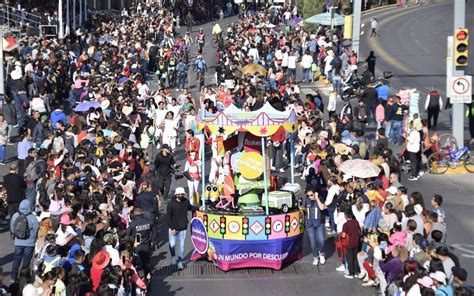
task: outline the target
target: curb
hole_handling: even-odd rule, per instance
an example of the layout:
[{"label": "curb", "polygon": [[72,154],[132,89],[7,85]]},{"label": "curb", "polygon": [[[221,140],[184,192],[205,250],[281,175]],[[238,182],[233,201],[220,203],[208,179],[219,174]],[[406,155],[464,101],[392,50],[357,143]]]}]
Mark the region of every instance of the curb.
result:
[{"label": "curb", "polygon": [[391,5],[386,5],[380,6],[361,12],[361,16],[372,13],[377,11],[386,9],[394,7],[396,7],[400,4],[389,4]]}]

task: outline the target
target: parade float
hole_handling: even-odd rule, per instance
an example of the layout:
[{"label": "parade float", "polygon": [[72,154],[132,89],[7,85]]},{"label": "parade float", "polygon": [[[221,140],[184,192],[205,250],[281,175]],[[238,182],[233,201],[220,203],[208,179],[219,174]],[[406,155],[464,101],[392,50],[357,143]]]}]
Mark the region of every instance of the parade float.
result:
[{"label": "parade float", "polygon": [[[285,263],[301,258],[302,244],[304,228],[303,219],[304,212],[299,207],[300,186],[294,182],[293,150],[290,154],[291,181],[283,184],[270,174],[270,163],[268,143],[280,143],[286,140],[287,136],[296,132],[298,124],[297,116],[294,110],[280,112],[267,103],[258,111],[246,112],[232,105],[216,113],[208,113],[205,109],[200,110],[196,119],[198,128],[212,137],[212,158],[208,182],[202,177],[201,205],[191,223],[191,239],[195,249],[191,260],[197,260],[204,257],[211,261],[219,268],[225,271],[237,268],[259,267],[281,269]],[[206,175],[205,161],[201,161],[203,176]],[[205,159],[205,148],[201,145],[201,159]],[[290,147],[294,147],[292,137],[288,137]]]}]

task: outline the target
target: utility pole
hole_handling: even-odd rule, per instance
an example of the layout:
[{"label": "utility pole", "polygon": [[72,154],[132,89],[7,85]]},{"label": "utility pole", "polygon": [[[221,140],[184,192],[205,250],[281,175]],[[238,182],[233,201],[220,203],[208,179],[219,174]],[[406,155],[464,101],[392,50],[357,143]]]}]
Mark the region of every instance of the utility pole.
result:
[{"label": "utility pole", "polygon": [[0,94],[5,94],[5,89],[4,85],[5,79],[4,70],[4,66],[3,47],[3,27],[0,32]]},{"label": "utility pole", "polygon": [[58,11],[58,18],[59,28],[58,37],[61,39],[65,38],[64,37],[64,32],[63,15],[63,5],[62,0],[59,0]]},{"label": "utility pole", "polygon": [[70,0],[66,0],[66,35],[69,35],[70,33],[70,11],[69,7],[70,8],[69,4]]},{"label": "utility pole", "polygon": [[82,26],[83,24],[83,0],[79,0],[79,25]]},{"label": "utility pole", "polygon": [[76,0],[73,0],[72,9],[72,19],[73,17],[72,23],[72,27],[75,32],[76,29],[76,24],[77,26],[76,21]]},{"label": "utility pole", "polygon": [[[457,103],[452,106],[453,111],[452,130],[452,134],[455,138],[457,142],[459,147],[464,146],[464,103]],[[465,27],[465,0],[454,0],[454,20],[453,33],[456,29]],[[464,76],[464,69],[455,66],[455,60],[453,57],[452,62],[453,76],[455,77]]]},{"label": "utility pole", "polygon": [[356,52],[359,57],[360,36],[361,22],[361,1],[363,0],[354,0],[353,3],[353,19],[352,40],[352,50]]}]

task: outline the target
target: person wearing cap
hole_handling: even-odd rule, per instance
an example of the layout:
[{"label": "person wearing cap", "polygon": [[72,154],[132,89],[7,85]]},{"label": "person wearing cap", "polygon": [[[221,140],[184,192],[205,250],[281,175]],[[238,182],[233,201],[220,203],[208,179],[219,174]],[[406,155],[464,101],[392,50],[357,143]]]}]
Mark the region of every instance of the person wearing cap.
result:
[{"label": "person wearing cap", "polygon": [[72,226],[71,227],[72,223],[69,213],[63,213],[59,221],[60,225],[57,231],[56,232],[56,244],[63,247],[72,244],[73,239],[77,236],[77,234],[74,230]]},{"label": "person wearing cap", "polygon": [[15,248],[13,257],[13,261],[11,275],[11,280],[16,281],[20,268],[20,263],[22,267],[21,269],[29,267],[34,251],[38,233],[39,229],[39,223],[36,217],[32,213],[32,207],[29,200],[25,199],[20,202],[18,213],[17,211],[11,218],[10,225],[10,229],[11,233],[15,232],[16,221],[20,215],[25,215],[28,222],[28,226],[30,230],[28,238],[22,239],[15,237],[15,241],[14,244]]},{"label": "person wearing cap", "polygon": [[474,295],[474,286],[467,284],[466,280],[467,282],[468,273],[464,268],[458,267],[456,267],[456,266],[452,268],[453,281],[452,283],[454,287],[457,296],[458,295]]},{"label": "person wearing cap", "polygon": [[[175,190],[174,196],[169,203],[167,209],[169,234],[169,245],[171,256],[171,264],[174,265],[178,264],[178,269],[183,269],[184,267],[183,262],[184,258],[186,231],[189,223],[188,216],[188,211],[196,210],[195,209],[186,197],[186,193],[184,187],[177,187]],[[178,246],[178,250],[176,252],[176,245]]]},{"label": "person wearing cap", "polygon": [[435,296],[454,296],[454,291],[453,286],[447,283],[447,278],[445,273],[441,271],[436,271],[431,273],[430,272],[429,276],[433,281],[433,288],[435,292]]},{"label": "person wearing cap", "polygon": [[175,161],[170,148],[168,144],[163,144],[161,149],[157,155],[154,162],[155,167],[155,171],[158,177],[158,189],[164,201],[167,201],[169,193],[172,180],[172,175],[174,172]]},{"label": "person wearing cap", "polygon": [[147,214],[146,216],[143,208],[138,207],[133,210],[131,217],[132,220],[127,228],[126,233],[129,239],[134,241],[135,245],[135,251],[141,259],[145,273],[147,274],[152,270],[149,263],[153,250],[153,245],[157,245],[158,232],[154,230],[154,222]]}]

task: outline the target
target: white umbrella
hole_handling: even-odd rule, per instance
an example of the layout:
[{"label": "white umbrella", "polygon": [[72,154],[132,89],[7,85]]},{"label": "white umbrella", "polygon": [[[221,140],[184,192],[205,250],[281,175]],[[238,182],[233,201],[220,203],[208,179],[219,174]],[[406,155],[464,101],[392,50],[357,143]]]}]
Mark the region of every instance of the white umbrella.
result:
[{"label": "white umbrella", "polygon": [[368,160],[355,159],[345,161],[340,165],[339,169],[344,173],[354,177],[363,178],[367,178],[374,177],[378,176],[381,170],[379,167]]},{"label": "white umbrella", "polygon": [[236,4],[240,4],[244,1],[242,0],[234,0],[234,3]]}]

